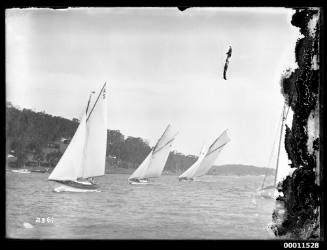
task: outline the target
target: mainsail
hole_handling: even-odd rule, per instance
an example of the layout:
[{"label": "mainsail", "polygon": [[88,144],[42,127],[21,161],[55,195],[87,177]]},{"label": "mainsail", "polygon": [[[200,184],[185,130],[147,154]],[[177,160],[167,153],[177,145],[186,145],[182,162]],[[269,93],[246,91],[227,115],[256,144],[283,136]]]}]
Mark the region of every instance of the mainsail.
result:
[{"label": "mainsail", "polygon": [[86,121],[86,137],[84,151],[83,170],[82,177],[85,178],[99,176],[104,175],[105,171],[105,160],[107,141],[107,112],[106,91],[105,84],[100,92],[98,97],[88,115]]},{"label": "mainsail", "polygon": [[160,177],[162,173],[163,169],[168,158],[171,147],[176,135],[173,131],[171,125],[168,125],[166,129],[163,134],[149,154],[145,159],[129,178],[129,180],[132,179],[153,178]]},{"label": "mainsail", "polygon": [[184,173],[179,177],[185,177],[190,178],[199,177],[205,175],[210,169],[217,158],[219,154],[227,143],[231,140],[228,135],[226,129],[211,145],[204,156],[202,158],[200,154],[198,161],[193,165]]},{"label": "mainsail", "polygon": [[107,116],[106,85],[105,83],[92,106],[89,106],[90,100],[86,112],[82,118],[76,132],[67,148],[57,165],[48,178],[50,180],[61,180],[63,181],[68,180],[75,181],[79,178],[86,178],[104,175],[105,171],[105,159],[107,135]]},{"label": "mainsail", "polygon": [[149,165],[151,161],[152,155],[152,150],[149,154],[136,170],[133,173],[129,178],[129,179],[133,179],[134,178],[139,179],[144,178],[145,175]]},{"label": "mainsail", "polygon": [[196,162],[182,174],[178,177],[181,178],[193,178],[196,171],[200,164],[204,158],[207,152],[207,149],[205,145],[204,144],[201,150],[198,158]]}]

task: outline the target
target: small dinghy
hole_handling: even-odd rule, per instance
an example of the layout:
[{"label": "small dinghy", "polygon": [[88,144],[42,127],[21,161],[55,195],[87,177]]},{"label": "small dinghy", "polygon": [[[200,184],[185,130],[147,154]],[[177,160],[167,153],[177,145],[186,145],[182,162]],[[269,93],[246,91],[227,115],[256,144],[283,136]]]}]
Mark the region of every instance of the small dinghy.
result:
[{"label": "small dinghy", "polygon": [[10,170],[13,172],[17,173],[21,173],[28,174],[32,172],[27,169],[18,169],[16,170]]}]

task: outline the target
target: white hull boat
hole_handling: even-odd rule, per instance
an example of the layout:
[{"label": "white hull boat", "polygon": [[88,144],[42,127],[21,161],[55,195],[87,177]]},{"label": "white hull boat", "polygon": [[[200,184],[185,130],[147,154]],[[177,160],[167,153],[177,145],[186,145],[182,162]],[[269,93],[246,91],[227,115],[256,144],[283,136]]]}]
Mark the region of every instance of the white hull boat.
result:
[{"label": "white hull boat", "polygon": [[168,125],[162,136],[160,137],[155,146],[144,160],[128,179],[129,184],[137,185],[141,185],[152,184],[149,180],[152,178],[160,178],[169,155],[172,144],[177,134],[172,131],[171,125]]},{"label": "white hull boat", "polygon": [[83,188],[83,186],[77,187],[71,184],[66,184],[54,181],[51,181],[50,184],[52,187],[54,192],[101,192],[98,188],[98,187],[91,188],[86,186],[86,184]]},{"label": "white hull boat", "polygon": [[27,169],[19,169],[17,170],[10,170],[13,172],[17,173],[21,173],[28,174],[32,172]]},{"label": "white hull boat", "polygon": [[197,161],[182,174],[179,177],[179,181],[201,181],[194,178],[199,177],[200,177],[206,174],[210,169],[214,163],[220,153],[227,143],[231,140],[228,135],[226,129],[211,145],[208,150],[204,144],[203,146],[198,157]]}]

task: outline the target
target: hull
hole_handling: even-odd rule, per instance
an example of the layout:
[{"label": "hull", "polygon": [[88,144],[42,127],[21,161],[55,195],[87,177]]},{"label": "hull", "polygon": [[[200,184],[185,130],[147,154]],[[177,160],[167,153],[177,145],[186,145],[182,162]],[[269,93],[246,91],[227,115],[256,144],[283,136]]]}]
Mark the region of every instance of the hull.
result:
[{"label": "hull", "polygon": [[22,173],[26,174],[31,173],[29,170],[25,169],[19,169],[17,170],[12,170],[10,171],[18,173]]},{"label": "hull", "polygon": [[31,170],[31,172],[44,173],[46,173],[46,170]]},{"label": "hull", "polygon": [[129,184],[136,185],[144,185],[151,184],[149,180],[145,179],[132,179],[128,180]]},{"label": "hull", "polygon": [[50,185],[52,186],[54,192],[100,192],[99,188],[97,185],[89,183],[88,184],[86,183],[70,181],[50,181]]},{"label": "hull", "polygon": [[152,183],[148,182],[139,182],[129,181],[129,184],[134,185],[148,185]]},{"label": "hull", "polygon": [[178,181],[194,181],[194,179],[193,178],[189,178],[183,177],[178,179],[180,180]]}]

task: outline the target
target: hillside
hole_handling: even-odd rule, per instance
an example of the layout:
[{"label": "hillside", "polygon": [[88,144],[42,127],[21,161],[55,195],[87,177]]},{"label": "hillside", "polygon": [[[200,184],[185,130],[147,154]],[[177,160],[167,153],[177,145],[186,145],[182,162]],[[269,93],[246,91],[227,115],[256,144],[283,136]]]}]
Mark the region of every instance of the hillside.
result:
[{"label": "hillside", "polygon": [[208,174],[211,175],[242,175],[240,176],[247,175],[263,175],[265,174],[270,175],[274,175],[275,169],[269,168],[258,167],[249,165],[241,165],[227,164],[229,165],[225,165],[213,166],[211,169]]},{"label": "hillside", "polygon": [[[229,164],[227,165],[214,165],[208,173],[208,175],[235,176],[245,176],[249,175],[254,176],[265,175],[265,174],[273,176],[276,169],[259,167],[248,165],[233,164]],[[132,174],[135,169],[129,168],[124,168],[112,166],[109,164],[107,164],[106,173],[109,174]],[[183,172],[179,171],[173,171],[166,168],[168,166],[167,164],[163,172],[163,175],[179,175]]]},{"label": "hillside", "polygon": [[[44,161],[48,162],[49,167],[54,167],[63,153],[44,153],[44,149],[49,144],[61,138],[72,138],[79,124],[79,120],[75,118],[71,120],[64,118],[50,115],[43,112],[37,112],[30,109],[22,109],[7,102],[6,109],[6,150],[8,155],[9,151],[17,157],[17,167],[22,167],[26,162],[31,160],[28,156],[33,155],[32,160],[37,162]],[[107,150],[106,154],[107,158],[106,165],[106,169],[111,168],[134,169],[142,162],[151,150],[151,148],[144,138],[123,135],[119,130],[107,130]],[[196,161],[197,157],[192,155],[185,155],[178,152],[174,151],[169,154],[165,167],[166,170],[172,172],[179,172],[185,170]]]},{"label": "hillside", "polygon": [[[50,167],[54,167],[62,154],[51,154],[45,155],[41,149],[56,139],[63,137],[68,138],[72,138],[78,126],[78,119],[71,120],[60,117],[52,116],[43,112],[38,112],[28,109],[20,109],[7,102],[6,117],[6,144],[7,152],[13,150],[18,158],[18,162],[21,166],[25,163],[27,154],[33,152],[35,161],[45,159],[49,161]],[[123,135],[119,130],[107,130],[106,173],[124,173],[129,174],[133,172],[145,158],[151,149],[147,142],[142,138]],[[179,175],[191,166],[198,158],[193,155],[185,155],[179,152],[174,151],[170,153],[165,166],[163,174],[168,174]],[[208,173],[212,175],[261,175],[265,174],[267,169],[253,166],[232,164],[228,165],[214,166]],[[273,174],[274,169],[268,169],[268,174]]]}]

